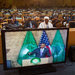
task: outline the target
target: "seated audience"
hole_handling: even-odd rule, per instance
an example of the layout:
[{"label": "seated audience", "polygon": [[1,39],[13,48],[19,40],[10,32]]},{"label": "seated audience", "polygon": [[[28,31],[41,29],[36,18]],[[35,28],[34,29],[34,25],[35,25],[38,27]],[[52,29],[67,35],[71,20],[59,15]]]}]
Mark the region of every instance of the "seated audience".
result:
[{"label": "seated audience", "polygon": [[27,28],[37,28],[37,24],[33,19],[32,21],[30,16],[26,22],[25,21],[24,27]]},{"label": "seated audience", "polygon": [[73,9],[66,9],[66,8],[62,10],[63,9],[47,9],[43,8],[45,9],[39,8],[41,9],[20,9],[22,10],[18,9],[14,10],[15,9],[1,9],[0,14],[0,24],[3,24],[4,22],[8,23],[9,27],[10,25],[17,26],[21,26],[23,28],[46,28],[61,27],[69,27],[69,22],[71,21],[75,21],[75,11],[74,13]]}]

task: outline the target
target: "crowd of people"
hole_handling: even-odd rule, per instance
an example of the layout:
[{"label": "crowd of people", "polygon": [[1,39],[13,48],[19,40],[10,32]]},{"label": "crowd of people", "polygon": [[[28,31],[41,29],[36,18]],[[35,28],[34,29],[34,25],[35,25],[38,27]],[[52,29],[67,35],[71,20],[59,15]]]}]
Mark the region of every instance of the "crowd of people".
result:
[{"label": "crowd of people", "polygon": [[0,12],[0,25],[2,25],[2,28],[8,28],[6,29],[15,28],[46,28],[61,27],[69,27],[69,22],[75,20],[75,10],[74,9],[70,10],[72,9],[1,9]]}]

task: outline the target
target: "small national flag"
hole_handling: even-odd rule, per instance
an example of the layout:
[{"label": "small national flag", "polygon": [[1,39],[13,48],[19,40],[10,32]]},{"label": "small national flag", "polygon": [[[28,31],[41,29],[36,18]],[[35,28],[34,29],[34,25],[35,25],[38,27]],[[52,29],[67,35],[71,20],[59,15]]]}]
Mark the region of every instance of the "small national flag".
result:
[{"label": "small national flag", "polygon": [[26,59],[30,59],[36,56],[34,55],[29,56],[28,53],[28,52],[32,52],[33,50],[37,48],[37,45],[33,35],[31,31],[28,31],[26,34],[26,35],[23,42],[22,46],[20,50],[19,55],[17,60],[18,64],[22,65],[22,60]]},{"label": "small national flag", "polygon": [[55,35],[54,39],[51,46],[53,50],[52,54],[53,56],[53,62],[63,62],[65,59],[65,48],[64,44],[63,39],[59,30],[58,29]]},{"label": "small national flag", "polygon": [[43,32],[40,40],[39,47],[40,47],[42,43],[45,43],[47,49],[48,47],[49,50],[50,55],[52,55],[51,50],[51,49],[48,37],[45,31],[43,29]]}]

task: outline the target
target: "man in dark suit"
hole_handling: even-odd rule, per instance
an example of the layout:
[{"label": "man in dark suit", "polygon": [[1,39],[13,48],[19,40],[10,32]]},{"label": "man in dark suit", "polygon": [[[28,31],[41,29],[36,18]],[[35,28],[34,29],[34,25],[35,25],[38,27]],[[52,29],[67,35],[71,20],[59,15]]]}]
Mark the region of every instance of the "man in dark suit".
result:
[{"label": "man in dark suit", "polygon": [[31,20],[30,16],[26,22],[25,21],[24,27],[27,28],[37,28],[37,25],[36,21],[32,20]]},{"label": "man in dark suit", "polygon": [[35,55],[35,57],[42,58],[46,57],[46,56],[50,57],[51,56],[49,52],[49,49],[45,47],[45,45],[46,44],[42,43],[40,48],[38,48],[33,51],[28,53],[30,55],[36,54]]}]

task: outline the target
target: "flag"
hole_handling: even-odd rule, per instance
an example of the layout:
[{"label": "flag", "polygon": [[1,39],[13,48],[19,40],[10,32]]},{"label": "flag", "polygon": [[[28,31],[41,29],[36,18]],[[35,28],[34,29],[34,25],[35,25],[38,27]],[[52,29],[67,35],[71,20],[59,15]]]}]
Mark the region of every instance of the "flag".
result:
[{"label": "flag", "polygon": [[57,30],[57,31],[54,38],[51,46],[53,51],[52,50],[53,62],[63,62],[65,59],[65,48],[64,44],[63,39],[59,30]]},{"label": "flag", "polygon": [[43,32],[40,40],[39,47],[40,47],[42,43],[45,43],[47,49],[48,47],[49,50],[50,55],[52,55],[51,50],[51,49],[48,37],[45,31],[43,29]]},{"label": "flag", "polygon": [[17,60],[18,64],[22,65],[22,60],[26,59],[30,59],[36,56],[34,55],[29,56],[28,53],[28,52],[32,52],[33,50],[37,48],[37,45],[33,35],[31,31],[29,31],[26,33],[26,37],[25,37],[21,48],[19,53],[18,58]]}]

